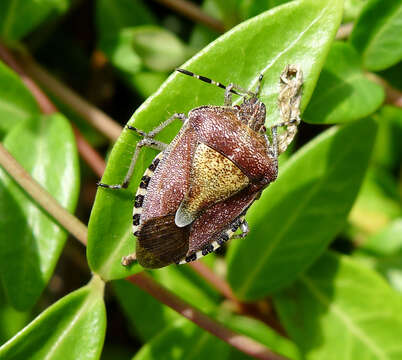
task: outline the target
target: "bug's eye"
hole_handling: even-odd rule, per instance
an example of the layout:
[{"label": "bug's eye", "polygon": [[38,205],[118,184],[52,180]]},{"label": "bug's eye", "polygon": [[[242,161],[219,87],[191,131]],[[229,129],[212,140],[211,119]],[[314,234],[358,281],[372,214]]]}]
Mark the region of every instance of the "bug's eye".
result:
[{"label": "bug's eye", "polygon": [[238,105],[234,105],[233,107],[238,110],[240,110],[241,107]]},{"label": "bug's eye", "polygon": [[265,133],[267,129],[266,128],[264,125],[262,125],[259,131],[259,132],[264,133]]}]

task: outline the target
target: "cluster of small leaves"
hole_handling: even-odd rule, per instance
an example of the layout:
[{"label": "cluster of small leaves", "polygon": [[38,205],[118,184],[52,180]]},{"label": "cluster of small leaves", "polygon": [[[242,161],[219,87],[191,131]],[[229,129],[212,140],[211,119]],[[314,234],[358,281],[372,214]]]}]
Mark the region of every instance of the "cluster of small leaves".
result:
[{"label": "cluster of small leaves", "polygon": [[[375,73],[402,92],[402,0],[299,0],[204,0],[202,10],[220,20],[228,31],[223,36],[201,25],[189,25],[175,14],[161,15],[148,2],[137,0],[96,0],[92,15],[97,33],[96,48],[103,53],[117,77],[134,95],[149,99],[136,110],[129,123],[147,132],[175,112],[187,112],[197,106],[208,104],[222,105],[222,90],[172,72],[179,65],[226,84],[231,82],[252,89],[259,73],[265,74],[261,98],[267,107],[267,127],[280,121],[277,103],[279,74],[287,64],[300,64],[304,77],[302,107],[305,124],[301,124],[297,152],[283,154],[277,179],[246,214],[251,230],[246,239],[232,241],[225,256],[212,254],[203,260],[213,270],[223,274],[238,300],[273,307],[286,336],[281,336],[261,321],[231,312],[215,288],[187,266],[172,266],[149,272],[155,280],[191,305],[219,321],[229,329],[248,336],[289,359],[402,359],[402,209],[401,205],[402,109],[385,103],[386,94],[383,87],[372,80]],[[66,295],[45,309],[47,291],[68,234],[0,167],[0,359],[100,359],[106,331],[105,282],[112,283],[112,295],[122,309],[133,343],[142,343],[139,351],[124,355],[124,349],[113,350],[105,346],[102,358],[165,359],[247,359],[245,355],[182,317],[122,278],[144,270],[138,265],[124,269],[119,260],[136,249],[130,227],[133,199],[140,177],[157,152],[145,149],[141,154],[129,189],[121,192],[98,191],[89,222],[87,260],[93,275],[89,284]],[[100,138],[69,110],[43,116],[34,98],[17,75],[0,61],[0,140],[10,153],[58,202],[71,212],[76,210],[80,187],[80,167],[84,177],[88,170],[80,162],[70,121],[77,121],[77,126],[97,145]],[[0,40],[9,47],[34,49],[38,41],[63,26],[63,16],[75,16],[83,3],[69,0],[1,0],[0,5]],[[122,182],[139,136],[124,130],[110,153],[103,183]],[[340,24],[353,21],[353,30],[346,40],[333,41]],[[157,138],[168,143],[177,133],[180,124],[171,124]],[[81,60],[82,52],[65,50]],[[57,41],[69,46],[56,31]],[[68,61],[58,59],[67,68]],[[111,332],[109,338],[120,336]]]}]

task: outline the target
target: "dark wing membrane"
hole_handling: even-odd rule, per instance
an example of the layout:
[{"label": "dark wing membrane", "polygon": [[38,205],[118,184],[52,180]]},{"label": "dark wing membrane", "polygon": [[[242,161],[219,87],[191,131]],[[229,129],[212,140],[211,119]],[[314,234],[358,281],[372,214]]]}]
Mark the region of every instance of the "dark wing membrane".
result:
[{"label": "dark wing membrane", "polygon": [[150,219],[143,223],[138,235],[136,245],[136,251],[137,259],[141,266],[148,268],[159,268],[178,261],[185,256],[188,250],[188,245],[189,227],[178,228],[175,224],[175,214]]},{"label": "dark wing membrane", "polygon": [[163,158],[156,169],[154,174],[149,183],[146,196],[144,200],[141,217],[142,221],[146,222],[154,218],[158,218],[176,212],[184,196],[188,190],[189,184],[190,172],[194,151],[197,144],[196,135],[193,129],[186,127],[180,133],[164,152]]},{"label": "dark wing membrane", "polygon": [[229,226],[249,207],[258,195],[259,192],[251,188],[247,188],[230,198],[215,204],[209,208],[198,218],[194,222],[191,226],[191,232],[189,236],[189,248],[186,256],[189,256],[203,249],[209,244],[210,244]]}]

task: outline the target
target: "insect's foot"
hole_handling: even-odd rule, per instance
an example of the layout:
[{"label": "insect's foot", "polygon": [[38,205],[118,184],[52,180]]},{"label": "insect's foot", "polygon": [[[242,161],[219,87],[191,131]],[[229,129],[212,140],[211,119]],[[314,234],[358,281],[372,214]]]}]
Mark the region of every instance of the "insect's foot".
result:
[{"label": "insect's foot", "polygon": [[132,264],[132,263],[136,261],[136,256],[135,254],[131,254],[127,256],[122,257],[121,264],[124,266],[128,266]]},{"label": "insect's foot", "polygon": [[111,189],[118,189],[127,188],[127,184],[119,185],[109,185],[104,183],[98,182],[96,183],[97,187],[101,187]]},{"label": "insect's foot", "polygon": [[139,135],[145,138],[150,138],[153,136],[151,136],[145,132],[135,127],[128,125],[126,125],[126,128],[132,131],[133,131]]}]

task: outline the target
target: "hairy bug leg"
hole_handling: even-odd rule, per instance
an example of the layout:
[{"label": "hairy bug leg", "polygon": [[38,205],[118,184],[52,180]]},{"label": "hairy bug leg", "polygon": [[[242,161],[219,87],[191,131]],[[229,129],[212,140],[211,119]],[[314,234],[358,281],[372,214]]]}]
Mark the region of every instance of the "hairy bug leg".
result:
[{"label": "hairy bug leg", "polygon": [[110,185],[102,183],[97,183],[98,186],[110,189],[123,189],[128,187],[130,180],[132,176],[136,161],[137,161],[141,148],[145,146],[158,150],[163,151],[167,146],[167,144],[161,142],[150,138],[145,138],[138,142],[136,147],[127,173],[122,184]]},{"label": "hairy bug leg", "polygon": [[247,236],[249,232],[249,226],[246,220],[242,220],[244,221],[240,224],[241,234],[236,234],[232,236],[232,239],[241,238],[243,238]]},{"label": "hairy bug leg", "polygon": [[165,150],[168,145],[153,138],[167,126],[175,120],[179,119],[184,122],[188,119],[184,114],[180,113],[176,113],[148,133],[128,125],[127,129],[131,130],[144,137],[145,138],[138,142],[132,157],[128,171],[124,179],[122,184],[110,185],[102,183],[97,183],[98,186],[110,189],[120,189],[127,188],[131,179],[134,170],[135,164],[138,158],[141,148],[145,146],[161,151]]},{"label": "hairy bug leg", "polygon": [[[301,120],[300,115],[301,88],[303,82],[303,78],[301,70],[297,65],[288,65],[282,73],[280,77],[280,90],[278,100],[278,104],[281,118],[283,121],[271,128],[272,142],[273,153],[278,156],[285,151],[296,135],[298,126]],[[286,127],[285,131],[278,135],[276,130],[281,127]]]}]

